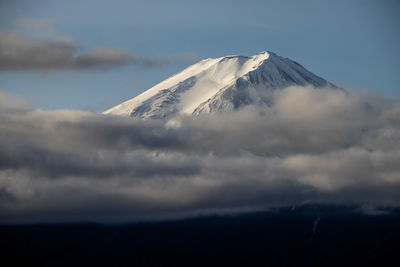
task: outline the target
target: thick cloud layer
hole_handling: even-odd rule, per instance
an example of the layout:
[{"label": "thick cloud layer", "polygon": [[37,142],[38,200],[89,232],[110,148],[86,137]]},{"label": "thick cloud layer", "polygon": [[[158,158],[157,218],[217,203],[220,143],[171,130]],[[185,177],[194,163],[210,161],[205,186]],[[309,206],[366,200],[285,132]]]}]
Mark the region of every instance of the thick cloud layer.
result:
[{"label": "thick cloud layer", "polygon": [[12,107],[0,114],[0,222],[95,221],[117,221],[186,216],[208,213],[235,212],[309,203],[322,204],[341,204],[398,207],[400,202],[400,104],[377,96],[349,94],[338,90],[293,87],[272,92],[273,105],[269,107],[253,107],[234,112],[196,117],[179,117],[167,122],[109,116],[77,111],[28,111]]},{"label": "thick cloud layer", "polygon": [[191,63],[199,59],[196,55],[188,53],[187,54],[163,56],[146,56],[129,53],[125,51],[117,49],[95,49],[80,53],[81,46],[74,42],[68,39],[56,39],[49,41],[37,40],[29,38],[13,32],[3,32],[0,32],[0,71],[60,71],[71,70],[75,71],[96,70],[106,70],[129,64],[132,64],[144,67],[148,67],[157,66],[165,64],[182,64]]}]

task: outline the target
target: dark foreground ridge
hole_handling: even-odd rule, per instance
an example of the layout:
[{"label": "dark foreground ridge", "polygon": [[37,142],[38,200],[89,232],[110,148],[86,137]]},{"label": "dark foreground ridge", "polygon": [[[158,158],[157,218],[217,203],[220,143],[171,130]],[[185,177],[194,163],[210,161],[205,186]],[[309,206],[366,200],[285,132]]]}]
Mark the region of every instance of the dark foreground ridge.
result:
[{"label": "dark foreground ridge", "polygon": [[347,207],[307,206],[296,208],[286,208],[273,211],[245,214],[233,216],[212,216],[174,221],[117,225],[81,224],[55,224],[17,225],[0,226],[0,266],[400,266],[400,215],[398,211],[377,215],[368,215]]}]

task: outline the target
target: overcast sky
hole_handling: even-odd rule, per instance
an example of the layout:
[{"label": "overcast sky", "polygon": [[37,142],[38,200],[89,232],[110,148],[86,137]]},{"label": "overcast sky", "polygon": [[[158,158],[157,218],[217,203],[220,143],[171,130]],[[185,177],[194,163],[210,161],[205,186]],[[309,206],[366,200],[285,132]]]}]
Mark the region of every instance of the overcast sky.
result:
[{"label": "overcast sky", "polygon": [[361,90],[366,88],[375,90],[386,96],[399,97],[400,61],[399,3],[395,0],[382,1],[378,0],[328,1],[315,0],[301,1],[293,0],[255,1],[85,1],[79,0],[63,1],[0,1],[0,90],[20,94],[30,99],[35,107],[47,109],[86,109],[98,112],[135,96],[178,71],[202,58],[223,56],[233,54],[252,55],[265,50],[273,51],[282,56],[294,59],[313,72],[340,86]]}]

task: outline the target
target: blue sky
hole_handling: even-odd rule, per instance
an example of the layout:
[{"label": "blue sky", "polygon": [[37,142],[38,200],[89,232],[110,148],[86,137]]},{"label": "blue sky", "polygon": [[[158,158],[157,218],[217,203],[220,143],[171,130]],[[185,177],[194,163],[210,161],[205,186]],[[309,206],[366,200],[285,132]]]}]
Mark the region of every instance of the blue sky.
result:
[{"label": "blue sky", "polygon": [[[218,57],[231,54],[252,55],[261,51],[268,50],[297,61],[313,72],[340,86],[357,90],[370,89],[389,97],[400,98],[400,36],[398,15],[400,4],[396,0],[310,1],[159,1],[43,1],[1,1],[0,6],[0,27],[2,31],[12,32],[28,38],[47,41],[61,38],[71,40],[80,47],[80,53],[98,49],[115,49],[149,58],[178,58],[189,53],[199,58]],[[146,66],[142,64],[128,64],[106,69],[42,71],[33,69],[21,70],[0,70],[0,90],[20,94],[32,100],[34,107],[46,109],[88,109],[98,112],[133,97],[187,66],[194,60],[171,60],[170,64],[157,64]]]}]

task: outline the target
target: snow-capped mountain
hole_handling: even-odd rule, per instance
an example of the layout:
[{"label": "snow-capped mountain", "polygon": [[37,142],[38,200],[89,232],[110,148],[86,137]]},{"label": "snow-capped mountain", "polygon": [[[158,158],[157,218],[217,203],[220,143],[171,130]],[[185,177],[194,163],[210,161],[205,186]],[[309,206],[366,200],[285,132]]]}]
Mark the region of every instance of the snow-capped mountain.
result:
[{"label": "snow-capped mountain", "polygon": [[106,114],[123,115],[142,118],[166,119],[172,116],[180,114],[194,114],[222,112],[237,109],[245,105],[268,105],[268,98],[266,93],[270,90],[283,88],[294,85],[311,85],[317,87],[335,86],[322,78],[315,75],[296,62],[269,52],[262,52],[251,57],[234,55],[217,58],[209,58],[192,65],[158,84],[143,93],[104,112]]}]

